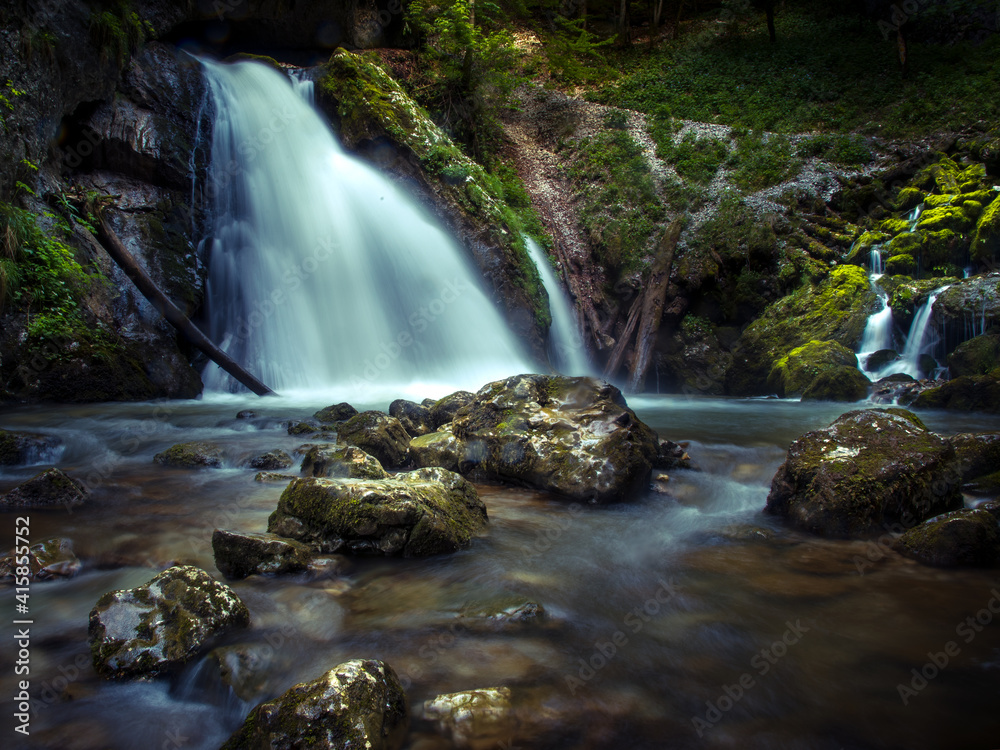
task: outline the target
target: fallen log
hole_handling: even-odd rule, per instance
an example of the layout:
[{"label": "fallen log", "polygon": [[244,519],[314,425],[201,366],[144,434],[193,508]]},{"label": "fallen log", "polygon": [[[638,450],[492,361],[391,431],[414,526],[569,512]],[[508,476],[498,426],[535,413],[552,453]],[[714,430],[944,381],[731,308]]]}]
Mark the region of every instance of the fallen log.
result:
[{"label": "fallen log", "polygon": [[274,391],[244,369],[234,360],[211,342],[208,338],[158,287],[123,244],[108,224],[102,212],[95,211],[97,222],[97,238],[103,248],[160,314],[192,344],[239,382],[258,396],[275,395]]}]

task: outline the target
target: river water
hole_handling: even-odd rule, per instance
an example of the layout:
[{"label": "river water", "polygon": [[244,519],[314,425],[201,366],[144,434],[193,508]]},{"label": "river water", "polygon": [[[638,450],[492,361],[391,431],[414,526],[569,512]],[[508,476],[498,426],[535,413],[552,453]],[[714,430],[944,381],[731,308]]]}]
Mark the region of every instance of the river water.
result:
[{"label": "river water", "polygon": [[[671,472],[668,495],[651,493],[631,504],[583,508],[538,491],[479,485],[492,524],[465,552],[427,559],[359,559],[342,578],[253,578],[231,584],[252,611],[251,629],[226,635],[219,645],[248,645],[257,658],[241,700],[219,681],[212,661],[200,660],[169,680],[105,683],[89,667],[86,618],[105,591],[140,585],[174,561],[198,565],[217,577],[209,541],[214,527],[263,531],[284,485],[257,483],[246,457],[275,447],[291,451],[304,440],[286,435],[282,420],[307,416],[338,398],[251,400],[228,395],[204,401],[12,408],[0,415],[0,427],[43,431],[61,436],[67,446],[55,463],[95,488],[87,504],[72,511],[31,511],[31,538],[71,537],[84,566],[77,578],[31,586],[31,683],[35,706],[30,739],[11,733],[15,649],[0,648],[0,692],[5,700],[3,747],[64,748],[218,748],[253,706],[350,658],[383,658],[400,673],[413,707],[438,693],[502,685],[510,686],[518,725],[488,747],[605,748],[995,748],[1000,740],[1000,629],[988,608],[1000,584],[996,571],[949,571],[925,567],[864,542],[822,540],[794,532],[760,513],[773,475],[794,437],[832,421],[847,406],[786,401],[642,397],[630,403],[663,437],[690,441],[688,452],[701,470]],[[193,471],[158,467],[151,457],[175,442],[205,439],[223,444],[228,458],[224,469]],[[1000,429],[1000,419],[930,412],[920,414],[939,433]],[[499,628],[476,616],[529,602],[541,604],[547,615],[541,623]],[[959,651],[929,684],[902,699],[897,686],[922,687],[912,674],[953,641]],[[417,720],[406,745],[416,750],[451,747]],[[13,590],[4,588],[2,638],[12,644]],[[0,478],[3,493],[39,468],[5,469]],[[4,547],[13,546],[14,516],[2,515]],[[234,419],[243,407],[259,412],[253,420]],[[743,523],[760,528],[752,534],[732,528]]]}]

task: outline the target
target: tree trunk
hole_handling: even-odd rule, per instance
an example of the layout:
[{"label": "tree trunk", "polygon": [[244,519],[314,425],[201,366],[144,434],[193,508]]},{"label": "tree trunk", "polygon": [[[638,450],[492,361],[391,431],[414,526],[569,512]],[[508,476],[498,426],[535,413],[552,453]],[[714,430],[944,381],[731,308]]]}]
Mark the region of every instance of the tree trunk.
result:
[{"label": "tree trunk", "polygon": [[641,389],[651,360],[651,354],[661,320],[676,246],[681,232],[681,219],[677,218],[665,233],[661,241],[657,256],[652,267],[650,277],[643,299],[641,321],[636,340],[636,353],[632,361],[628,383],[628,391],[635,393]]},{"label": "tree trunk", "polygon": [[776,33],[774,20],[775,6],[774,0],[767,2],[765,9],[766,13],[767,25],[770,42],[775,44],[776,40]]},{"label": "tree trunk", "polygon": [[907,43],[902,24],[897,31],[897,43],[898,55],[901,67],[901,72],[904,79],[908,78],[909,72],[907,48]]},{"label": "tree trunk", "polygon": [[608,379],[614,378],[622,363],[641,313],[643,296],[637,295],[629,312],[626,324],[613,349],[604,369],[604,376]]},{"label": "tree trunk", "polygon": [[619,38],[620,44],[624,47],[628,47],[631,41],[630,34],[630,0],[621,0],[620,4],[619,27]]},{"label": "tree trunk", "polygon": [[213,344],[157,286],[124,246],[108,224],[105,218],[100,216],[98,226],[98,238],[103,248],[160,314],[172,325],[194,346],[203,352],[214,362],[238,381],[259,396],[274,395],[272,390],[244,369],[228,355]]}]

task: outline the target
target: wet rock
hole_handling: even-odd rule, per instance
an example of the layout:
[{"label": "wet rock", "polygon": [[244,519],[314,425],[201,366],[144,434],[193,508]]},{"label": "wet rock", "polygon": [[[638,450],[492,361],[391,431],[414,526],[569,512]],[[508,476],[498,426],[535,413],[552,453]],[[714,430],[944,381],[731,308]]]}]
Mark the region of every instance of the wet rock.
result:
[{"label": "wet rock", "polygon": [[390,404],[389,411],[390,416],[394,417],[400,421],[404,428],[411,437],[417,437],[432,432],[434,428],[431,416],[431,411],[428,407],[403,399],[397,399]]},{"label": "wet rock", "polygon": [[1000,471],[1000,433],[961,433],[948,438],[949,442],[955,446],[958,458],[963,481],[970,481]]},{"label": "wet rock", "polygon": [[268,531],[305,542],[325,552],[377,555],[421,556],[452,552],[470,545],[473,535],[485,527],[488,521],[486,509],[472,484],[457,474],[438,468],[426,468],[399,474],[389,479],[373,480],[307,478],[294,481],[283,492],[276,510],[269,519]]},{"label": "wet rock", "polygon": [[490,632],[505,631],[522,627],[542,624],[548,621],[547,613],[542,605],[534,602],[522,602],[497,609],[471,610],[464,610],[460,616],[460,620],[463,626],[469,630],[481,632]]},{"label": "wet rock", "polygon": [[894,350],[890,349],[884,349],[875,352],[868,356],[865,365],[866,369],[871,372],[876,372],[888,364],[897,361],[902,357]]},{"label": "wet rock", "polygon": [[374,457],[385,467],[394,468],[404,466],[409,459],[409,447],[410,437],[399,420],[382,412],[374,411],[366,411],[351,418],[340,426],[339,439],[360,448]]},{"label": "wet rock", "polygon": [[319,425],[303,421],[293,421],[288,424],[287,429],[287,433],[290,435],[301,435],[312,434],[320,432],[321,428]]},{"label": "wet rock", "polygon": [[942,409],[961,411],[980,411],[990,413],[1000,413],[1000,377],[989,375],[981,376],[962,376],[923,391],[917,395],[912,404],[915,408]]},{"label": "wet rock", "polygon": [[803,396],[806,392],[815,391],[817,378],[832,372],[835,381],[851,376],[845,374],[845,370],[854,370],[864,383],[859,396],[854,391],[848,399],[828,398],[819,400],[857,400],[867,394],[867,378],[857,370],[857,358],[853,351],[834,341],[811,341],[793,349],[783,357],[776,361],[769,374],[767,382],[769,389],[781,397]]},{"label": "wet rock", "polygon": [[518,726],[511,707],[511,690],[506,687],[485,688],[441,695],[424,702],[421,712],[424,718],[435,723],[438,731],[450,739],[455,748],[462,750],[484,750],[497,747],[510,738]]},{"label": "wet rock", "polygon": [[958,345],[947,358],[949,372],[952,377],[987,375],[1000,368],[1000,334],[988,334],[975,337]]},{"label": "wet rock", "polygon": [[0,559],[0,580],[22,577],[16,573],[18,567],[27,567],[27,575],[31,580],[42,581],[58,578],[67,578],[75,576],[81,570],[81,562],[74,553],[72,540],[64,538],[51,538],[30,546],[26,562],[19,566],[16,562],[17,556],[12,551]]},{"label": "wet rock", "polygon": [[167,450],[155,455],[153,460],[160,465],[188,468],[217,467],[222,466],[223,454],[222,450],[218,445],[207,442],[177,443]]},{"label": "wet rock", "polygon": [[345,402],[329,406],[316,412],[313,416],[317,420],[323,424],[331,424],[348,420],[359,413],[355,407]]},{"label": "wet rock", "polygon": [[657,455],[653,461],[653,467],[657,469],[664,469],[668,470],[677,469],[692,469],[693,465],[687,451],[688,442],[677,443],[666,439],[659,439],[657,443]]},{"label": "wet rock", "polygon": [[206,572],[191,566],[178,565],[167,569],[142,586],[132,589],[109,592],[102,596],[90,613],[88,633],[95,670],[105,678],[155,677],[182,664],[198,653],[208,640],[232,628],[249,625],[249,612],[238,596],[228,587],[216,581]]},{"label": "wet rock", "polygon": [[254,574],[274,575],[290,573],[304,570],[315,553],[311,548],[300,542],[267,533],[239,532],[215,529],[212,538],[212,546],[217,568],[227,579],[242,579]]},{"label": "wet rock", "polygon": [[213,649],[205,658],[214,663],[218,670],[219,677],[223,684],[229,686],[240,700],[247,702],[260,699],[266,688],[266,669],[274,657],[274,649],[268,644],[241,644]]},{"label": "wet rock", "polygon": [[459,410],[468,405],[474,400],[475,394],[468,391],[458,391],[436,401],[430,408],[431,425],[435,430],[452,421]]},{"label": "wet rock", "polygon": [[875,536],[899,524],[907,527],[940,513],[962,507],[959,466],[954,447],[945,440],[927,430],[915,416],[903,409],[867,410],[847,412],[826,428],[807,433],[792,443],[785,460],[772,481],[765,512],[786,517],[795,527],[827,537],[842,538]]},{"label": "wet rock", "polygon": [[409,725],[409,710],[406,696],[396,674],[388,664],[373,660],[352,660],[339,665],[312,682],[297,684],[276,699],[260,704],[252,710],[244,723],[223,746],[223,750],[272,750],[276,748],[302,748],[336,750],[347,748],[365,748],[369,750],[398,750],[402,747]]},{"label": "wet rock", "polygon": [[0,508],[48,508],[62,506],[69,508],[82,504],[90,492],[81,482],[69,476],[57,468],[50,468],[39,473],[22,483],[0,498]]},{"label": "wet rock", "polygon": [[287,482],[297,478],[295,475],[289,475],[272,472],[258,472],[254,477],[254,481],[267,483],[274,482]]},{"label": "wet rock", "polygon": [[291,457],[284,450],[276,449],[267,452],[254,457],[248,462],[248,466],[255,469],[272,470],[285,469],[291,466],[293,462]]},{"label": "wet rock", "polygon": [[868,397],[871,384],[867,377],[856,368],[844,366],[830,369],[820,373],[802,393],[802,401],[826,401],[853,402],[863,400]]},{"label": "wet rock", "polygon": [[658,458],[658,435],[636,417],[617,388],[597,379],[539,375],[520,375],[485,385],[451,423],[451,431],[462,444],[459,470],[464,474],[489,481],[510,482],[552,492],[572,499],[602,503],[632,499],[646,492],[653,464]]},{"label": "wet rock", "polygon": [[300,472],[308,476],[371,479],[383,479],[390,476],[374,457],[357,447],[332,444],[320,444],[309,447],[301,465]]},{"label": "wet rock", "polygon": [[432,432],[415,438],[410,441],[410,449],[412,464],[417,467],[439,467],[454,471],[458,470],[463,451],[462,445],[448,428],[436,432]]},{"label": "wet rock", "polygon": [[1000,501],[993,500],[980,504],[976,509],[981,510],[991,513],[1000,523]]},{"label": "wet rock", "polygon": [[236,414],[236,419],[252,419],[257,417],[257,413],[252,410],[242,410]]},{"label": "wet rock", "polygon": [[961,509],[931,519],[907,531],[896,541],[895,546],[901,553],[922,563],[938,567],[970,566],[975,567],[991,567],[1000,562],[1000,525],[995,515],[984,509]]},{"label": "wet rock", "polygon": [[7,466],[28,465],[51,459],[56,449],[62,446],[62,440],[55,436],[24,432],[0,430],[0,466]]}]

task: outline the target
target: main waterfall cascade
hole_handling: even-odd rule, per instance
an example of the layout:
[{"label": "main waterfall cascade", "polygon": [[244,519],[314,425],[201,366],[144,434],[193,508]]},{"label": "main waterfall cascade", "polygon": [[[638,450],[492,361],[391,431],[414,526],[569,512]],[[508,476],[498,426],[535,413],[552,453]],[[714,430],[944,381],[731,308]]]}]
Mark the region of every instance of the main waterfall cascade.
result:
[{"label": "main waterfall cascade", "polygon": [[[275,390],[349,388],[353,399],[384,392],[432,395],[458,387],[477,388],[487,381],[535,369],[501,316],[482,289],[456,241],[432,222],[413,200],[374,169],[347,155],[311,103],[312,83],[290,80],[279,72],[255,61],[226,64],[202,61],[215,106],[209,191],[214,207],[207,299],[209,334],[225,351]],[[203,375],[207,391],[237,390],[238,386],[221,370],[211,365]]]},{"label": "main waterfall cascade", "polygon": [[525,242],[530,256],[538,271],[549,298],[549,305],[552,322],[549,332],[549,354],[552,365],[562,374],[573,376],[595,375],[595,369],[589,360],[572,305],[547,258],[543,249],[530,236],[524,236]]}]

